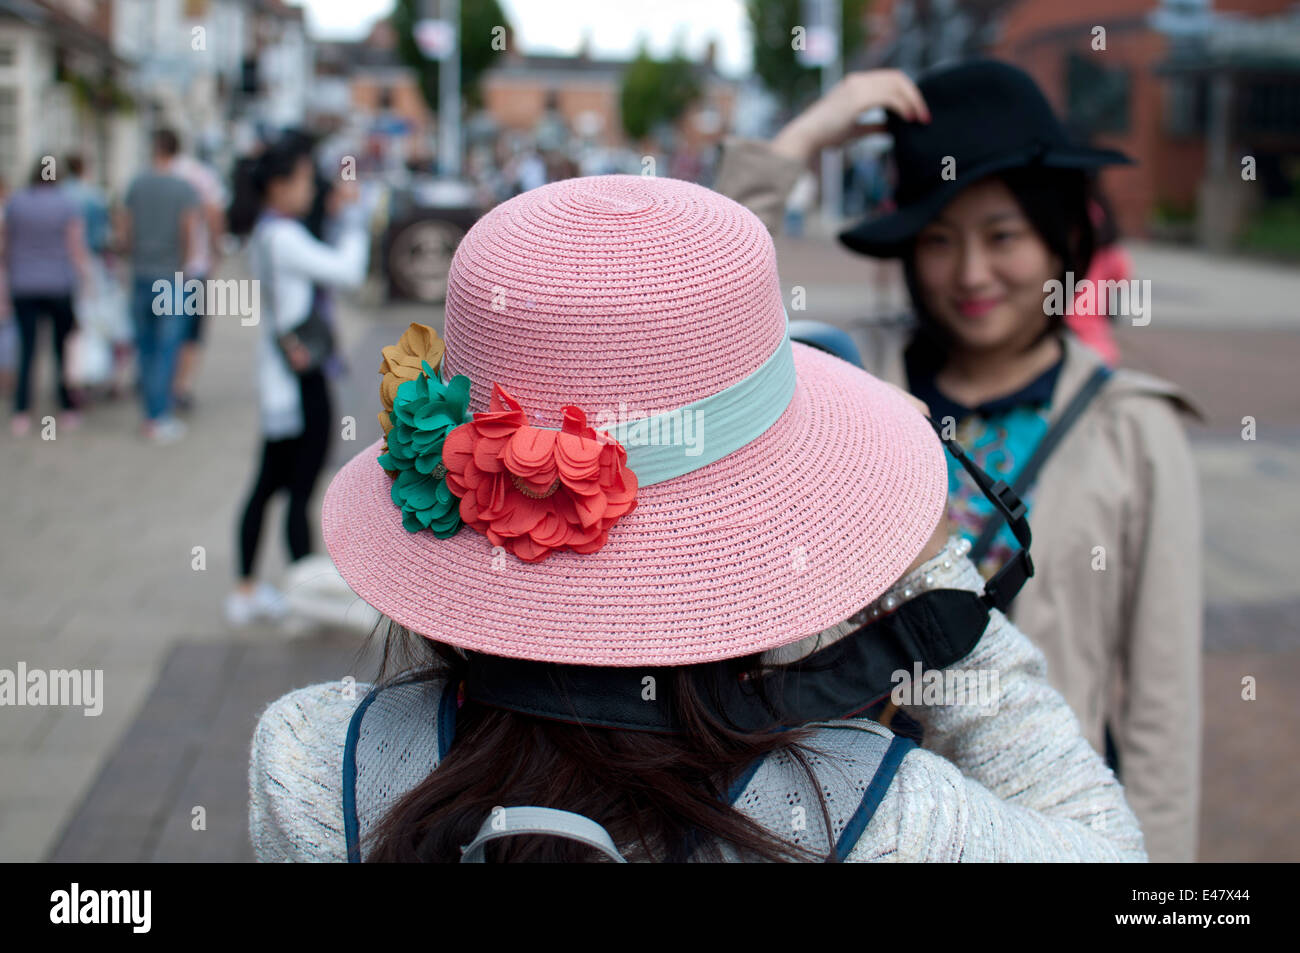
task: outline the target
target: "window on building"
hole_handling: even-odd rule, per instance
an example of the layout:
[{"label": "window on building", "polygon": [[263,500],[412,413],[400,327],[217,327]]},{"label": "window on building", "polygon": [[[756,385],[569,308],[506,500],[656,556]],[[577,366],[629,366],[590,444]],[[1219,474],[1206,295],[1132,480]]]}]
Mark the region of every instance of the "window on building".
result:
[{"label": "window on building", "polygon": [[1164,110],[1165,130],[1171,136],[1183,138],[1200,137],[1206,133],[1208,110],[1208,88],[1203,78],[1192,76],[1174,76],[1169,79],[1164,89]]},{"label": "window on building", "polygon": [[1067,117],[1070,127],[1092,133],[1126,133],[1130,127],[1130,72],[1122,67],[1107,68],[1093,58],[1071,53],[1067,63]]},{"label": "window on building", "polygon": [[1273,134],[1292,138],[1300,128],[1300,82],[1288,79],[1261,79],[1244,83],[1240,132],[1247,134]]},{"label": "window on building", "polygon": [[10,67],[15,65],[16,61],[16,50],[14,44],[8,40],[0,40],[0,67]]}]

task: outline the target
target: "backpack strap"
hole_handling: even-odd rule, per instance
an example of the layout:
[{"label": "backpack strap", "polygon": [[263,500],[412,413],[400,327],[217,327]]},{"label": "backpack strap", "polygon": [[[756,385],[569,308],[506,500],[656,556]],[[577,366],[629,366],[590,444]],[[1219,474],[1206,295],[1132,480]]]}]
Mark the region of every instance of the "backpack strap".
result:
[{"label": "backpack strap", "polygon": [[458,684],[441,679],[401,683],[372,689],[353,712],[346,735],[342,769],[343,825],[349,863],[361,862],[361,844],[369,831],[403,796],[431,774],[450,749],[455,733]]},{"label": "backpack strap", "polygon": [[[872,819],[904,757],[917,744],[868,719],[854,718],[813,724],[817,733],[804,745],[812,751],[806,756],[813,775],[812,782],[797,761],[786,751],[773,752],[757,764],[731,801],[733,806],[778,837],[822,855],[833,853],[838,861],[845,861]],[[828,829],[823,821],[819,804],[824,803],[831,824]]]},{"label": "backpack strap", "polygon": [[[1015,494],[1023,499],[1025,494],[1052,453],[1112,375],[1112,369],[1105,365],[1100,365],[1076,393],[1059,417],[1042,438],[1013,483],[1011,488]],[[1006,518],[996,510],[986,523],[970,550],[969,557],[972,562],[977,564],[987,552]]]},{"label": "backpack strap", "polygon": [[483,823],[473,841],[462,849],[461,863],[484,863],[484,847],[490,841],[516,835],[548,835],[561,837],[579,842],[598,850],[617,863],[626,863],[626,859],[618,851],[612,839],[604,827],[584,815],[548,808],[532,806],[496,808]]}]

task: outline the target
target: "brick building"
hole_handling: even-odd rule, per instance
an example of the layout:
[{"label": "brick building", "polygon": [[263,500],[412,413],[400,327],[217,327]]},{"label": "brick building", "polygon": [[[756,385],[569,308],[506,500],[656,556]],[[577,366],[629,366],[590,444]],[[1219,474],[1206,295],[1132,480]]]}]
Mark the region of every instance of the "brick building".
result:
[{"label": "brick building", "polygon": [[[1121,149],[1139,160],[1138,166],[1105,170],[1103,180],[1125,233],[1145,234],[1160,220],[1195,215],[1198,238],[1207,245],[1227,245],[1253,207],[1286,194],[1297,171],[1287,165],[1300,151],[1300,3],[1285,0],[1091,0],[1085,5],[1038,0],[878,0],[872,10],[872,43],[861,66],[892,65],[912,71],[983,54],[1015,63],[1033,75],[1075,134],[1097,145]],[[1240,160],[1248,154],[1256,160],[1258,179],[1243,183]]]}]

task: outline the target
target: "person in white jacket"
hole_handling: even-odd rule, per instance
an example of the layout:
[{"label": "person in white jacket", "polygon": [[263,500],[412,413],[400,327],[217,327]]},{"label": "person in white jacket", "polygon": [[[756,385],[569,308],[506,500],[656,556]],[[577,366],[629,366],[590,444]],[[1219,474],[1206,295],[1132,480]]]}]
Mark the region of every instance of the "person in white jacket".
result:
[{"label": "person in white jacket", "polygon": [[327,454],[333,414],[323,361],[297,335],[311,318],[318,287],[359,288],[367,271],[369,241],[353,183],[340,183],[331,195],[337,218],[336,241],[331,245],[314,236],[301,221],[312,206],[317,187],[311,140],[291,133],[262,152],[239,187],[253,192],[240,203],[259,211],[248,245],[250,266],[259,288],[261,338],[258,353],[258,386],[262,443],[258,470],[242,510],[239,533],[240,551],[237,588],[226,597],[226,615],[231,624],[242,625],[258,617],[282,616],[286,607],[282,596],[271,584],[256,580],[255,564],[266,502],[281,489],[289,492],[286,532],[291,561],[300,561],[313,552],[306,511]]}]

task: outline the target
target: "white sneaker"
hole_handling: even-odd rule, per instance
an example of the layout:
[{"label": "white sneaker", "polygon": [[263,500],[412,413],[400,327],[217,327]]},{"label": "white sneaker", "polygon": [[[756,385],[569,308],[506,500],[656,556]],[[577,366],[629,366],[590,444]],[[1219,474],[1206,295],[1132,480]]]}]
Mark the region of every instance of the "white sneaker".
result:
[{"label": "white sneaker", "polygon": [[183,422],[173,417],[164,417],[152,422],[149,427],[148,434],[150,440],[157,444],[168,444],[176,442],[184,437],[188,429]]},{"label": "white sneaker", "polygon": [[231,626],[240,627],[248,625],[257,617],[255,595],[245,594],[237,590],[227,595],[224,602],[224,613],[227,621]]},{"label": "white sneaker", "polygon": [[249,595],[237,589],[227,595],[224,605],[225,616],[229,624],[236,627],[246,626],[259,619],[278,621],[283,619],[289,612],[289,607],[283,595],[273,586],[262,581]]},{"label": "white sneaker", "polygon": [[283,594],[269,583],[261,582],[257,587],[252,597],[253,602],[258,615],[266,619],[277,620],[283,619],[289,612],[289,605]]}]

